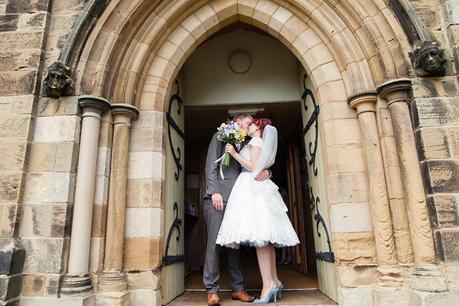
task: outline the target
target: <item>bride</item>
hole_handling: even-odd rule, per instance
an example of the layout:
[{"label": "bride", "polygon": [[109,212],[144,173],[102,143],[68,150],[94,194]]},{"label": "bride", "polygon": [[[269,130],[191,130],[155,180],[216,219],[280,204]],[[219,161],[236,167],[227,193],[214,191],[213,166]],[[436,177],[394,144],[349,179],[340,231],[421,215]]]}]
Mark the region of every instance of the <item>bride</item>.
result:
[{"label": "bride", "polygon": [[240,244],[255,246],[260,270],[263,282],[263,288],[260,298],[254,301],[255,304],[268,304],[273,298],[276,302],[277,296],[281,297],[282,284],[277,277],[275,252],[274,247],[280,247],[293,246],[299,243],[298,238],[286,213],[287,208],[275,184],[270,180],[258,181],[254,179],[260,171],[273,165],[277,151],[277,129],[271,125],[271,120],[265,118],[257,119],[250,125],[248,135],[253,138],[238,154],[232,144],[227,144],[224,150],[239,162],[242,168],[229,197],[223,220],[218,235],[216,243],[223,246],[234,248],[238,248]]}]

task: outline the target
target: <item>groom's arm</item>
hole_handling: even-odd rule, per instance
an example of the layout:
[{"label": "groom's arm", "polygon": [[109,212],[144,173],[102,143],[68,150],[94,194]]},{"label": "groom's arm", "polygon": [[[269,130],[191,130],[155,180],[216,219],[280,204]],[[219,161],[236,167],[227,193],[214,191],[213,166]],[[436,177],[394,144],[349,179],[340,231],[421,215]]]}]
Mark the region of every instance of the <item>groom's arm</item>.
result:
[{"label": "groom's arm", "polygon": [[221,193],[218,182],[218,163],[215,163],[215,160],[219,158],[222,151],[222,144],[217,138],[217,133],[215,133],[209,145],[206,160],[206,166],[205,170],[206,174],[206,193],[211,195],[212,203],[214,207],[217,211],[223,211],[224,207],[223,199]]},{"label": "groom's arm", "polygon": [[217,136],[216,132],[213,136],[211,141],[208,147],[208,150],[206,158],[206,165],[205,169],[206,177],[206,193],[211,195],[215,193],[220,193],[218,181],[218,163],[213,162],[218,159],[222,151],[222,144],[217,140]]}]

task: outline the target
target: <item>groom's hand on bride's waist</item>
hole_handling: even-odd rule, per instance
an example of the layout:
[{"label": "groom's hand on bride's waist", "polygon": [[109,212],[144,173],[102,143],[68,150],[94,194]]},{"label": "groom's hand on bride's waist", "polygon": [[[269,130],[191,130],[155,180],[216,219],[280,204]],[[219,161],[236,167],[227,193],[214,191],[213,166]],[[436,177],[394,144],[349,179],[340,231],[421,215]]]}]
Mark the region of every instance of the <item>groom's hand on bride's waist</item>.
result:
[{"label": "groom's hand on bride's waist", "polygon": [[255,180],[259,181],[263,181],[269,178],[270,178],[271,174],[270,170],[266,169],[265,169],[259,173],[255,178]]},{"label": "groom's hand on bride's waist", "polygon": [[224,207],[223,199],[221,194],[219,193],[215,193],[211,195],[212,203],[214,207],[217,211],[223,211]]}]

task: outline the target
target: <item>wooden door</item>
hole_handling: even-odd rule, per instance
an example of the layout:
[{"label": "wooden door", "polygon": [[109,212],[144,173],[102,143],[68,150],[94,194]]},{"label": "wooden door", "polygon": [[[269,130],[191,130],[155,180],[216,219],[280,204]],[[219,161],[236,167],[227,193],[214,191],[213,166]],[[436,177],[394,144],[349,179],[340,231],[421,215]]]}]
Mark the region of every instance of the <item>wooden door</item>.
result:
[{"label": "wooden door", "polygon": [[174,94],[170,98],[168,106],[166,110],[167,134],[166,144],[167,148],[166,154],[165,173],[165,196],[164,219],[165,220],[163,237],[165,237],[163,264],[161,271],[161,284],[162,304],[164,305],[168,303],[176,297],[184,292],[184,279],[185,275],[184,258],[184,227],[183,223],[184,217],[184,179],[185,175],[184,166],[185,154],[184,150],[185,146],[184,139],[184,109],[180,91],[179,81],[176,81]]},{"label": "wooden door", "polygon": [[305,206],[303,200],[302,184],[303,186],[301,175],[299,149],[297,139],[293,139],[288,145],[287,165],[288,183],[288,196],[289,216],[292,222],[292,223],[301,243],[293,248],[293,260],[292,265],[295,270],[304,274],[308,274],[307,246],[308,246],[305,230],[305,215],[306,217]]},{"label": "wooden door", "polygon": [[306,157],[309,184],[310,188],[309,191],[311,198],[311,209],[313,221],[313,229],[315,253],[319,287],[319,290],[335,301],[337,301],[336,270],[334,263],[334,256],[330,228],[329,206],[328,205],[326,183],[326,165],[321,144],[321,132],[319,128],[320,112],[320,107],[317,102],[312,91],[312,86],[305,73],[302,80],[303,91],[302,100],[302,110],[304,141],[304,153]]}]

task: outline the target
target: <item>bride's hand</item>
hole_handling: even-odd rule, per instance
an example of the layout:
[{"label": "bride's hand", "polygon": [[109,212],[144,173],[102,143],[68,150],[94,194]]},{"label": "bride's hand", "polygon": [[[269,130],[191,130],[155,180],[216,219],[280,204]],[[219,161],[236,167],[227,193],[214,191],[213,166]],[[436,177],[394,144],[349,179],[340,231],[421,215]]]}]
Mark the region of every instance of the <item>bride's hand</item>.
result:
[{"label": "bride's hand", "polygon": [[225,148],[225,152],[230,153],[228,154],[233,155],[235,153],[236,153],[234,146],[231,144],[226,144]]}]

